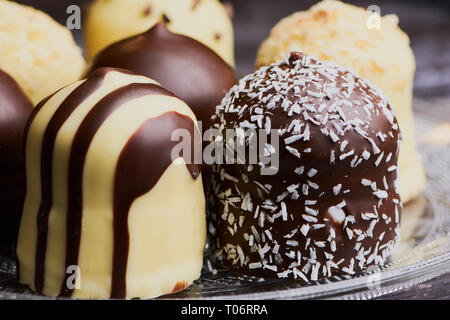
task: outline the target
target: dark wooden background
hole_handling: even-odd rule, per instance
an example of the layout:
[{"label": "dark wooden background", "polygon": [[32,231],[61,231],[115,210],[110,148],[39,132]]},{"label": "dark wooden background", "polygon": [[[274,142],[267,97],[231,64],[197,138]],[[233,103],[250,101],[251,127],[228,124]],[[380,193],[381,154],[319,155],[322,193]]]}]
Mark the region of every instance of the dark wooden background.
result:
[{"label": "dark wooden background", "polygon": [[[438,99],[450,104],[450,1],[446,0],[421,1],[417,0],[396,0],[382,1],[350,0],[349,2],[366,8],[371,5],[379,5],[382,14],[394,13],[399,16],[401,28],[410,36],[411,42],[416,58],[417,68],[414,93],[416,97],[428,99]],[[229,0],[234,6],[234,21],[236,44],[237,73],[242,76],[253,71],[255,56],[260,43],[268,35],[271,28],[282,18],[295,11],[306,9],[318,1],[310,0]],[[412,288],[407,289],[381,298],[385,299],[450,299],[450,275],[448,274]],[[69,5],[78,4],[85,10],[90,0],[18,0],[17,2],[28,4],[45,11],[64,25],[67,18],[66,10]],[[74,31],[74,35],[78,43],[82,46],[82,30]],[[447,110],[450,115],[450,105]]]}]

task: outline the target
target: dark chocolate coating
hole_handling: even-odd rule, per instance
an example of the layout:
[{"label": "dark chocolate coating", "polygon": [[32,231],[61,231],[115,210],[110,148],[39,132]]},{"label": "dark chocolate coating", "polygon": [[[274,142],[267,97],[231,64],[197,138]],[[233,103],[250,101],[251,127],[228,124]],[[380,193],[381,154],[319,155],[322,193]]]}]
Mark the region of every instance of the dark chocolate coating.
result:
[{"label": "dark chocolate coating", "polygon": [[172,33],[167,30],[165,23],[160,22],[146,32],[115,43],[102,50],[94,59],[90,65],[88,74],[99,67],[113,67],[131,70],[136,73],[144,75],[156,81],[187,103],[194,112],[198,120],[203,121],[203,129],[209,128],[211,124],[210,118],[215,113],[215,108],[221,101],[226,92],[237,82],[233,69],[219,56],[205,45],[189,37]]},{"label": "dark chocolate coating", "polygon": [[[268,128],[279,130],[279,171],[274,175],[262,175],[258,163],[252,166],[236,164],[215,165],[213,183],[216,196],[208,199],[209,220],[213,246],[218,260],[232,271],[260,277],[279,278],[298,278],[307,281],[340,274],[353,274],[370,266],[383,263],[398,239],[401,205],[397,185],[397,158],[399,150],[400,134],[396,117],[387,101],[372,87],[350,71],[333,64],[323,64],[295,51],[289,59],[261,69],[246,78],[228,93],[217,113],[215,126],[233,129],[249,123],[260,129]],[[243,202],[246,197],[250,197],[252,206]],[[236,109],[228,112],[231,105]]]},{"label": "dark chocolate coating", "polygon": [[0,220],[0,253],[10,257],[14,256],[15,246],[17,239],[24,194],[24,176],[23,133],[28,118],[33,108],[32,103],[12,77],[0,70]]}]

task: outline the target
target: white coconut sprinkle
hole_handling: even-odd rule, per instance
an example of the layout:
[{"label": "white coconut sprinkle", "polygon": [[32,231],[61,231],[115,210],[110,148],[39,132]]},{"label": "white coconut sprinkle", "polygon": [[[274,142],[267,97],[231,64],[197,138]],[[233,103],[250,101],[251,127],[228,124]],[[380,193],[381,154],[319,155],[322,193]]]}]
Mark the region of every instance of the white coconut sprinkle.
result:
[{"label": "white coconut sprinkle", "polygon": [[318,171],[315,169],[313,168],[309,170],[307,174],[310,178],[315,176],[316,175]]},{"label": "white coconut sprinkle", "polygon": [[294,171],[297,175],[302,175],[304,171],[304,166],[299,166],[301,167],[297,167]]},{"label": "white coconut sprinkle", "polygon": [[305,206],[305,212],[310,215],[317,216],[319,212],[317,211],[319,210],[315,210],[309,207]]},{"label": "white coconut sprinkle", "polygon": [[348,157],[354,154],[354,150],[352,150],[348,152],[340,155],[339,158],[341,160],[343,160]]},{"label": "white coconut sprinkle", "polygon": [[339,194],[342,188],[342,184],[339,184],[333,187],[333,193],[336,197]]},{"label": "white coconut sprinkle", "polygon": [[381,199],[386,199],[388,197],[388,193],[384,190],[378,190],[372,193],[374,194],[374,195]]},{"label": "white coconut sprinkle", "polygon": [[368,160],[369,159],[371,154],[369,152],[365,151],[362,153],[362,156],[364,160]]},{"label": "white coconut sprinkle", "polygon": [[288,146],[286,146],[286,149],[292,154],[298,158],[302,157],[301,156],[298,150]]},{"label": "white coconut sprinkle", "polygon": [[300,232],[306,237],[308,233],[310,228],[309,225],[305,224],[304,223],[300,229]]},{"label": "white coconut sprinkle", "polygon": [[262,268],[262,263],[260,262],[253,262],[255,263],[250,263],[249,265],[249,269],[257,269]]},{"label": "white coconut sprinkle", "polygon": [[330,215],[334,221],[338,223],[342,223],[344,221],[346,216],[344,211],[340,208],[336,206],[333,206],[328,209],[329,216]]}]

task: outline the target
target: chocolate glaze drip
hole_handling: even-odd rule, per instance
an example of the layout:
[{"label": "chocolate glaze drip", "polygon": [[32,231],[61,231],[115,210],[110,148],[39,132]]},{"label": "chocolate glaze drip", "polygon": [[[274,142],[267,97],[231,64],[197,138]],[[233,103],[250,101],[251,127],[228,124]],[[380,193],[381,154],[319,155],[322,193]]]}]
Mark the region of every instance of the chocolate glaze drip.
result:
[{"label": "chocolate glaze drip", "polygon": [[[195,146],[195,136],[198,132],[193,121],[188,117],[171,111],[156,118],[147,120],[128,142],[121,154],[118,162],[114,186],[114,253],[111,298],[126,298],[126,274],[129,245],[128,214],[133,201],[153,188],[168,167],[172,163],[171,151],[177,143],[170,140],[172,132],[177,129],[185,129],[190,132],[191,142],[191,151]],[[188,169],[193,179],[197,178],[200,173],[199,165],[187,164]],[[193,159],[185,158],[185,163],[192,163]],[[135,157],[139,153],[139,158]]]},{"label": "chocolate glaze drip", "polygon": [[[27,191],[27,180],[26,171],[25,154],[27,143],[27,138],[30,131],[31,124],[38,113],[51,97],[52,97],[57,93],[53,93],[47,97],[42,100],[33,110],[28,118],[25,128],[23,137],[22,146],[22,150],[24,159],[22,163],[23,171],[24,172],[23,179],[23,193],[19,220],[22,219],[22,215],[23,207],[25,203],[25,195]],[[20,264],[16,253],[16,276],[20,281]],[[18,235],[18,231],[16,237],[16,239]],[[19,225],[20,228],[20,222]]]},{"label": "chocolate glaze drip", "polygon": [[186,102],[193,110],[198,120],[203,121],[203,129],[209,128],[212,124],[211,117],[215,113],[215,108],[221,101],[226,92],[237,82],[233,69],[213,51],[201,43],[191,38],[181,35],[174,34],[167,30],[165,25],[162,21],[146,32],[115,43],[106,48],[97,55],[90,66],[88,74],[100,67],[115,67],[127,69],[152,78]]},{"label": "chocolate glaze drip", "polygon": [[[23,173],[24,171],[23,182],[24,189],[21,206],[20,219],[21,219],[23,210],[27,184],[26,173],[25,153],[26,149],[26,142],[32,122],[38,113],[51,97],[52,98],[58,91],[45,98],[39,103],[33,109],[29,117],[25,126],[23,144],[22,148],[24,157],[23,166]],[[20,264],[18,260],[16,254],[16,273],[17,279],[20,279]]]},{"label": "chocolate glaze drip", "polygon": [[[42,292],[44,283],[45,269],[45,261],[47,244],[48,226],[48,219],[52,204],[53,186],[52,181],[53,154],[56,138],[59,131],[65,122],[79,105],[101,86],[108,69],[103,69],[96,72],[70,94],[67,97],[56,111],[49,122],[44,133],[41,150],[41,202],[37,217],[37,236],[35,260],[35,287],[37,292]],[[33,118],[46,102],[45,100],[39,107]]]},{"label": "chocolate glaze drip", "polygon": [[26,123],[28,117],[32,111],[33,107],[31,102],[18,85],[8,74],[0,70],[0,213],[1,217],[0,230],[0,254],[4,254],[8,256],[14,256],[15,247],[19,225],[24,194],[24,186],[23,182],[24,178],[24,159],[22,146],[23,142],[23,133]]},{"label": "chocolate glaze drip", "polygon": [[[69,162],[68,193],[67,245],[66,250],[66,268],[71,265],[76,265],[78,261],[81,233],[82,211],[82,176],[87,153],[93,138],[100,127],[109,116],[129,100],[152,94],[173,96],[173,94],[156,84],[141,84],[135,83],[115,90],[102,99],[87,115],[76,132],[73,142]],[[63,282],[60,294],[62,296],[71,296],[73,290],[67,287],[67,280],[69,275],[67,275]],[[141,172],[141,176],[146,177],[155,169],[146,167],[149,171]],[[155,172],[154,176],[162,175],[163,172]],[[128,178],[132,175],[128,174]],[[117,238],[115,231],[115,239]],[[120,245],[115,244],[115,247]],[[114,280],[113,287],[115,286]]]}]

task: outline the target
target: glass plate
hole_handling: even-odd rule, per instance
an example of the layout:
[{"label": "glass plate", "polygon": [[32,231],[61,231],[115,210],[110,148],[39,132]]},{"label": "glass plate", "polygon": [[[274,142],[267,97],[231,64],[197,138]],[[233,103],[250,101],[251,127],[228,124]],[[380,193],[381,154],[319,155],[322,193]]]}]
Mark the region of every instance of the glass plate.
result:
[{"label": "glass plate", "polygon": [[[419,146],[428,177],[427,187],[422,195],[404,207],[402,219],[402,232],[401,241],[392,256],[384,266],[375,268],[352,277],[334,277],[306,284],[296,280],[263,280],[233,274],[205,260],[205,265],[201,278],[184,291],[160,299],[295,299],[318,298],[345,299],[369,299],[401,290],[429,280],[450,271],[450,146],[420,143],[423,133],[419,137]],[[25,287],[17,283],[14,276],[15,268],[14,262],[0,257],[0,299],[46,299],[45,297],[35,294]],[[416,99],[416,132],[427,133],[434,128],[448,111],[448,107],[440,107]]]}]

